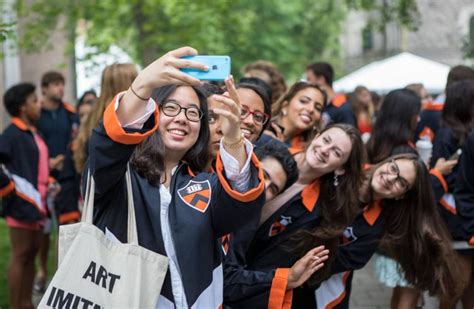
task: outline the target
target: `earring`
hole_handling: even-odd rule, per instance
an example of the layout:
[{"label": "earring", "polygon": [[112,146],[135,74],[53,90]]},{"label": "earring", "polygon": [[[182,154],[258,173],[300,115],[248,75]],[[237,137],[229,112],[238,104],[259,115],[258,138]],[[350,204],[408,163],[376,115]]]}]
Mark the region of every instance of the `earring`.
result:
[{"label": "earring", "polygon": [[333,183],[336,188],[339,184],[338,177],[339,176],[335,174],[334,177],[334,183]]},{"label": "earring", "polygon": [[287,112],[284,110],[282,110],[282,115],[285,116],[287,115]]}]

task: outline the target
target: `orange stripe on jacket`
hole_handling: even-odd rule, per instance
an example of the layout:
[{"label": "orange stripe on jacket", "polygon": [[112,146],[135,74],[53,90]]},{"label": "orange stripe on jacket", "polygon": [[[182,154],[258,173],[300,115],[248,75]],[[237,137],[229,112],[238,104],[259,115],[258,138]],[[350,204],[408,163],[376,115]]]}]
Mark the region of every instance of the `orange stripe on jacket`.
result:
[{"label": "orange stripe on jacket", "polygon": [[80,220],[80,217],[81,215],[79,211],[73,211],[63,214],[62,213],[59,217],[59,222],[60,224],[64,224],[69,222],[74,221],[76,222]]},{"label": "orange stripe on jacket", "polygon": [[76,108],[70,104],[66,102],[63,102],[63,106],[68,112],[72,113],[76,113]]},{"label": "orange stripe on jacket", "polygon": [[301,194],[303,204],[308,211],[312,212],[319,198],[320,190],[320,184],[319,180],[317,180],[312,183],[304,188]]},{"label": "orange stripe on jacket", "polygon": [[426,137],[431,141],[433,141],[435,136],[435,135],[431,128],[425,126],[421,132],[419,134],[419,138],[421,139]]},{"label": "orange stripe on jacket", "polygon": [[221,184],[224,189],[232,198],[241,202],[248,202],[252,201],[256,199],[264,192],[265,188],[265,184],[263,170],[262,170],[260,162],[254,153],[252,151],[251,157],[251,161],[255,166],[258,170],[258,174],[259,184],[256,188],[251,189],[245,193],[241,193],[232,189],[223,174],[224,169],[222,161],[218,152],[216,160],[216,173],[219,179]]},{"label": "orange stripe on jacket", "polygon": [[290,269],[288,268],[277,268],[275,275],[272,281],[268,305],[268,309],[276,309],[291,308],[292,298],[292,294],[293,290],[286,291],[287,286],[289,273]]},{"label": "orange stripe on jacket", "polygon": [[382,210],[381,203],[381,201],[375,201],[369,208],[368,206],[364,208],[363,214],[364,218],[369,225],[372,226],[376,221],[380,215]]},{"label": "orange stripe on jacket", "polygon": [[15,190],[15,185],[13,181],[10,181],[9,184],[1,189],[0,190],[0,197],[2,197],[6,196]]},{"label": "orange stripe on jacket", "polygon": [[303,150],[305,148],[306,142],[303,137],[304,136],[298,135],[293,137],[290,142],[290,148],[301,149]]},{"label": "orange stripe on jacket", "polygon": [[40,207],[40,205],[37,205],[35,201],[26,195],[18,191],[16,191],[15,194],[20,198],[35,206],[42,215],[46,215],[46,209]]},{"label": "orange stripe on jacket", "polygon": [[14,125],[21,130],[26,131],[30,130],[29,129],[27,125],[21,119],[17,117],[13,117],[11,120],[12,124]]},{"label": "orange stripe on jacket", "polygon": [[[344,298],[346,294],[346,290],[344,288],[344,290],[339,296],[339,297],[328,304],[325,309],[332,309],[341,302]],[[345,287],[348,278],[351,272],[352,271],[348,271],[344,274],[343,279],[343,283]]]},{"label": "orange stripe on jacket", "polygon": [[456,209],[451,207],[452,206],[448,204],[447,201],[442,198],[439,202],[443,207],[444,208],[449,212],[454,215],[458,214]]},{"label": "orange stripe on jacket", "polygon": [[155,123],[154,127],[150,130],[144,133],[140,133],[136,132],[130,133],[125,132],[120,123],[115,112],[115,103],[114,105],[117,95],[107,107],[104,113],[103,120],[105,130],[108,136],[114,141],[118,143],[130,145],[133,144],[137,144],[143,141],[147,137],[153,133],[158,127],[159,121],[159,112],[157,107],[155,107],[154,115],[155,119]]},{"label": "orange stripe on jacket", "polygon": [[448,186],[446,181],[443,175],[436,169],[434,168],[430,170],[430,174],[436,177],[440,182],[446,194],[448,191]]},{"label": "orange stripe on jacket", "polygon": [[345,94],[338,94],[331,100],[331,104],[338,108],[342,106],[343,104],[347,102],[347,98]]},{"label": "orange stripe on jacket", "polygon": [[442,111],[444,106],[444,103],[436,103],[430,102],[426,104],[423,109],[425,110],[438,111]]}]

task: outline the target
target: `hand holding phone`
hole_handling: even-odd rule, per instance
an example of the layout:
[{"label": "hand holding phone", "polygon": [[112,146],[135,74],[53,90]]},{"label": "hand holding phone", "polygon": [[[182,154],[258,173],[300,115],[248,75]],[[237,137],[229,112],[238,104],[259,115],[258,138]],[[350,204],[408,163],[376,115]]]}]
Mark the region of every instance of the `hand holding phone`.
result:
[{"label": "hand holding phone", "polygon": [[231,70],[231,58],[228,56],[206,55],[207,56],[200,55],[196,56],[191,56],[183,57],[183,59],[188,59],[206,65],[209,69],[208,71],[204,71],[191,68],[182,68],[181,71],[185,72],[191,76],[200,80],[215,81],[224,81],[226,77],[230,76]]},{"label": "hand holding phone", "polygon": [[449,157],[448,160],[458,160],[460,156],[462,153],[462,149],[457,149],[454,154]]}]

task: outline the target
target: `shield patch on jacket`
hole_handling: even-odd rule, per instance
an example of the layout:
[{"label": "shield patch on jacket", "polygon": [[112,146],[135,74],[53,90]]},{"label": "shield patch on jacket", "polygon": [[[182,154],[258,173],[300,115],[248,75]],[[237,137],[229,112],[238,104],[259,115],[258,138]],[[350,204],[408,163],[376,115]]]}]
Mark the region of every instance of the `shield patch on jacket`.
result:
[{"label": "shield patch on jacket", "polygon": [[182,188],[178,189],[178,194],[182,201],[187,205],[203,213],[205,212],[210,203],[211,192],[211,188],[210,184],[208,180],[202,181],[198,181],[190,180],[187,185]]}]

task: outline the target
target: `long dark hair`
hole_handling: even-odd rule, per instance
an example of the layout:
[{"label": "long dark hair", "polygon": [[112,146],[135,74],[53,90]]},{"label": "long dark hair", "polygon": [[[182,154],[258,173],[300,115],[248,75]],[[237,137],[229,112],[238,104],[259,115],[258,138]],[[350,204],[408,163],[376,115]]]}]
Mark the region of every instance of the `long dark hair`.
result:
[{"label": "long dark hair", "polygon": [[416,118],[418,117],[421,107],[421,100],[413,91],[406,89],[399,89],[389,92],[385,98],[372,131],[372,134],[367,144],[367,152],[370,163],[377,163],[390,156],[394,148],[401,145],[406,145],[408,142],[413,140],[414,134],[416,127]]},{"label": "long dark hair", "polygon": [[332,260],[334,259],[340,236],[346,227],[352,223],[359,210],[358,193],[358,189],[362,183],[363,177],[363,173],[362,169],[365,158],[365,152],[359,131],[352,126],[345,124],[334,124],[324,129],[321,133],[333,128],[338,128],[342,130],[347,134],[351,141],[352,147],[350,154],[346,162],[342,166],[346,173],[339,177],[339,182],[338,186],[334,186],[334,171],[324,175],[320,178],[320,193],[319,197],[321,213],[321,221],[318,227],[311,230],[299,230],[291,239],[292,247],[291,251],[296,253],[297,256],[302,256],[317,245],[322,244],[331,252],[329,260],[323,268],[317,272],[309,279],[308,283],[312,285],[316,284],[326,279],[330,276]]},{"label": "long dark hair", "polygon": [[[164,163],[165,147],[158,130],[157,130],[141,143],[135,150],[130,161],[131,166],[141,175],[147,179],[151,184],[159,184],[161,176],[165,168]],[[209,144],[209,139],[208,110],[206,97],[201,89],[202,88],[192,87],[199,99],[200,105],[200,109],[203,115],[200,121],[200,129],[197,141],[185,154],[181,160],[187,163],[194,172],[201,172],[206,168],[210,155],[208,146]],[[159,106],[180,86],[174,85],[170,85],[157,88],[153,94],[154,99]]]},{"label": "long dark hair", "polygon": [[393,159],[407,159],[413,162],[416,173],[416,177],[414,185],[398,199],[386,199],[382,201],[382,205],[384,213],[384,225],[385,231],[381,243],[382,248],[399,263],[407,281],[421,290],[427,290],[431,293],[453,299],[459,294],[461,285],[459,281],[459,269],[455,253],[451,246],[451,238],[445,224],[439,215],[432,188],[429,174],[425,164],[416,154],[398,154],[387,159],[369,169],[366,174],[366,182],[372,197],[373,195],[370,185],[374,173],[379,167]]},{"label": "long dark hair", "polygon": [[[272,108],[272,117],[273,119],[281,117],[283,111],[283,107],[287,106],[290,102],[296,95],[296,94],[305,89],[309,88],[313,88],[320,92],[323,97],[324,105],[327,101],[327,95],[326,91],[321,88],[320,86],[312,84],[302,81],[294,83],[273,105]],[[299,134],[303,137],[305,143],[312,139],[317,132],[316,125],[315,128],[311,128]]]},{"label": "long dark hair", "polygon": [[446,99],[442,113],[441,125],[451,129],[454,138],[460,147],[463,144],[465,139],[474,126],[474,81],[470,80],[465,80],[463,81],[456,82],[447,87],[446,94]]}]

